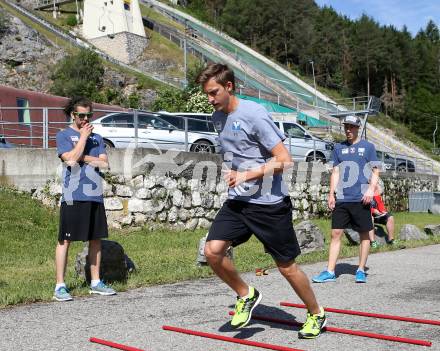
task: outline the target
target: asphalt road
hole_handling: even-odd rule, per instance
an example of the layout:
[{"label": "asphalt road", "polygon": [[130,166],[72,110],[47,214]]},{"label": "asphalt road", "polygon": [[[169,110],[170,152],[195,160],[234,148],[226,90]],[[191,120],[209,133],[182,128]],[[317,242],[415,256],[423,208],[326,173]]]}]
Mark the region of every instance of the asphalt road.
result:
[{"label": "asphalt road", "polygon": [[[77,298],[72,302],[60,303],[55,302],[33,304],[0,310],[0,350],[113,350],[108,347],[90,343],[89,337],[105,339],[145,350],[158,351],[180,350],[197,351],[232,350],[236,351],[258,349],[252,347],[181,334],[162,330],[162,324],[306,350],[409,350],[440,350],[440,326],[436,326],[328,313],[330,326],[432,341],[432,347],[416,346],[355,336],[326,332],[315,340],[300,340],[296,337],[298,328],[255,320],[239,331],[230,329],[228,312],[235,301],[234,293],[216,278],[131,290],[111,297],[96,296]],[[357,258],[341,260],[337,268],[338,279],[335,283],[313,284],[315,292],[321,304],[328,307],[365,311],[427,319],[440,320],[440,244],[426,247],[369,255],[368,284],[354,284],[354,276]],[[255,314],[289,320],[305,321],[305,310],[279,306],[280,301],[300,302],[287,283],[276,270],[270,270],[267,276],[258,277],[253,273],[244,274],[245,279],[263,293],[262,303],[255,309]],[[309,277],[323,270],[325,263],[302,266]]]}]

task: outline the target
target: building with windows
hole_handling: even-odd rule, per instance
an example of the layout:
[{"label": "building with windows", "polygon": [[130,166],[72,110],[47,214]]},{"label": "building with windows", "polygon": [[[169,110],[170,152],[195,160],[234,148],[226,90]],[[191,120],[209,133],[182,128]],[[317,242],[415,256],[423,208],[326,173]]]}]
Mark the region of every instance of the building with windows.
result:
[{"label": "building with windows", "polygon": [[[15,144],[32,147],[43,147],[43,134],[48,134],[48,146],[55,146],[55,136],[58,131],[66,127],[71,122],[66,117],[63,111],[68,99],[64,97],[58,96],[0,85],[0,137],[4,137],[8,141]],[[93,104],[94,110],[99,110],[126,111],[120,107],[100,104]],[[95,112],[94,119],[102,116],[107,112]]]},{"label": "building with windows", "polygon": [[111,56],[125,63],[131,63],[141,54],[148,44],[148,40],[146,36],[138,0],[84,0],[83,36],[94,45]]}]

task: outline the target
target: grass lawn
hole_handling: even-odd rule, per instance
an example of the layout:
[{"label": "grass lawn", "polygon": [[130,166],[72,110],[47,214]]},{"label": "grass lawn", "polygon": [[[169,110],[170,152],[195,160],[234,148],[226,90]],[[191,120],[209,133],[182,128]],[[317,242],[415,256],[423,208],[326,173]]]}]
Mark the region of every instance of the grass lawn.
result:
[{"label": "grass lawn", "polygon": [[[2,268],[0,278],[0,307],[38,301],[47,301],[51,299],[54,286],[54,252],[56,243],[58,224],[58,211],[45,208],[37,201],[32,199],[26,194],[18,194],[9,190],[1,189],[0,194],[0,264]],[[153,231],[127,229],[111,231],[110,239],[119,242],[136,265],[138,271],[131,275],[126,284],[115,284],[115,288],[120,291],[137,287],[212,276],[212,271],[207,267],[198,268],[195,264],[199,239],[205,234],[206,230],[198,230],[190,232]],[[252,271],[256,268],[269,268],[274,266],[271,258],[264,251],[260,243],[252,238],[249,242],[239,247],[234,251],[236,265],[240,271]],[[75,243],[71,245],[66,281],[75,296],[88,294],[88,289],[81,280],[75,277],[74,264],[75,255],[84,248],[82,243]],[[424,225],[440,223],[440,217],[428,214],[396,213],[396,233],[404,223],[413,223],[422,229]],[[299,258],[299,263],[309,263],[327,260],[327,250],[303,255]],[[325,234],[327,245],[330,229],[330,223],[328,219],[313,220]],[[341,253],[342,257],[357,256],[358,247],[347,245],[346,240]],[[412,247],[440,243],[440,237],[422,241],[405,243],[407,247]],[[391,250],[387,246],[378,251]]]}]

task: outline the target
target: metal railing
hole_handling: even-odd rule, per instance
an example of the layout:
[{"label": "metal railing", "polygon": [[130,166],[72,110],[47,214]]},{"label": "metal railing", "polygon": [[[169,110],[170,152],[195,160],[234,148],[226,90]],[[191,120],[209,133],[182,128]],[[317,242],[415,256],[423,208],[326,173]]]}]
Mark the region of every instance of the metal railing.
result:
[{"label": "metal railing", "polygon": [[[147,147],[165,150],[172,148],[184,151],[213,152],[219,152],[218,136],[212,122],[208,117],[207,120],[185,116],[177,116],[182,119],[179,127],[167,121],[167,117],[172,116],[165,113],[156,113],[148,111],[136,110],[122,111],[95,109],[94,112],[99,118],[113,114],[133,115],[124,122],[111,122],[96,124],[98,131],[109,146],[112,145],[118,148],[125,147],[129,145],[136,147]],[[49,107],[0,107],[0,135],[15,147],[52,148],[56,146],[55,140],[58,131],[67,127],[71,122],[67,120],[61,108]],[[314,159],[320,159],[320,155],[324,150],[317,144],[302,146],[291,141],[289,149],[294,159],[299,160],[305,160],[307,155],[314,153]],[[31,121],[16,121],[19,110],[29,110]],[[151,116],[157,116],[157,120],[163,124],[147,125],[144,119],[144,115]],[[100,132],[108,128],[113,130],[113,135]],[[169,134],[164,135],[163,130],[167,130]],[[176,138],[178,133],[181,138]],[[329,155],[325,155],[328,161]],[[97,123],[92,120],[92,124]],[[206,143],[201,143],[204,139]]]},{"label": "metal railing", "polygon": [[[93,111],[99,118],[113,114],[133,116],[122,122],[100,123],[98,132],[107,141],[107,145],[113,144],[117,148],[130,146],[139,147],[148,147],[162,150],[175,149],[183,151],[220,152],[217,135],[210,119],[202,119],[185,116],[174,116],[182,119],[183,123],[177,126],[166,120],[167,114],[140,110],[122,111],[97,109]],[[66,120],[64,113],[61,108],[53,107],[0,107],[0,135],[13,146],[23,147],[54,148],[57,132],[67,127],[71,122]],[[294,160],[311,161],[329,161],[332,153],[331,142],[316,138],[312,135],[304,138],[288,134],[285,142]],[[433,164],[431,160],[404,155],[388,151],[383,151],[381,160],[384,164],[387,171],[414,172],[433,174]],[[26,110],[30,111],[31,121],[24,122],[13,121],[18,114],[18,110]],[[159,124],[153,125],[147,125],[144,116],[156,116]],[[325,126],[320,128],[325,134],[333,131],[338,127],[332,126]],[[106,128],[114,130],[115,134],[102,133]],[[169,131],[164,137],[163,130]],[[130,133],[123,133],[129,129]],[[92,119],[91,124],[96,123]],[[203,139],[205,143],[200,143]]]},{"label": "metal railing", "polygon": [[[127,111],[95,109],[93,113],[103,116],[115,113],[116,114],[133,115],[132,121],[124,122],[115,122],[102,128],[119,128],[120,135],[115,134],[119,143],[116,143],[114,136],[102,135],[104,139],[118,147],[128,146],[131,142],[135,147],[150,147],[162,149],[168,149],[172,147],[184,151],[191,151],[196,148],[200,149],[201,141],[206,140],[205,149],[218,150],[217,133],[209,130],[208,124],[213,122],[185,116],[181,116],[183,128],[179,128],[160,118],[160,114],[156,114],[148,111],[134,110]],[[0,107],[0,135],[13,146],[51,148],[55,147],[56,133],[72,123],[69,121],[62,121],[65,117],[62,108],[52,107]],[[140,121],[138,117],[143,114],[157,115],[163,126],[147,126]],[[144,131],[149,130],[150,134],[154,134],[154,130],[159,131],[168,130],[171,138],[165,138],[150,136],[146,139],[140,132]],[[17,118],[17,110],[26,110],[30,112],[32,121],[10,121]],[[193,121],[192,125],[199,124],[200,128],[189,129],[188,121]],[[174,138],[173,132],[184,132],[180,139]],[[132,130],[128,135],[123,135],[122,130]],[[49,114],[55,112],[59,113],[49,120]],[[169,124],[169,128],[164,128],[163,123]],[[211,143],[209,148],[207,142]],[[212,125],[211,130],[215,130]],[[92,119],[91,124],[95,123]]]}]

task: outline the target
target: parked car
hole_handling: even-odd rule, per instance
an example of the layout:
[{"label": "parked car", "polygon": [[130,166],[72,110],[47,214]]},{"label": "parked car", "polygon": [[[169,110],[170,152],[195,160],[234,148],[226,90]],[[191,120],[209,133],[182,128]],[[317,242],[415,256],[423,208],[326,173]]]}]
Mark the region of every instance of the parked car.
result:
[{"label": "parked car", "polygon": [[[289,136],[290,138],[290,153],[295,161],[305,161],[310,162],[316,160],[325,163],[330,160],[333,148],[333,144],[311,134],[305,129],[297,123],[284,121],[273,121],[276,125],[286,136],[285,144],[289,149]],[[314,156],[314,152],[316,152],[316,156]]]},{"label": "parked car", "polygon": [[[185,130],[167,121],[158,113],[152,113],[142,112],[138,114],[138,147],[157,147],[165,150],[170,149],[185,150]],[[91,122],[94,126],[94,131],[102,136],[107,147],[123,148],[126,147],[135,140],[134,113],[121,112],[106,115]],[[218,143],[218,136],[209,134],[189,131],[188,138],[189,150],[193,152],[208,153],[215,153]]]},{"label": "parked car", "polygon": [[[209,136],[217,141],[218,139],[218,134],[211,120],[212,114],[204,113],[173,112],[160,111],[158,113],[161,118],[172,124],[181,130],[185,130],[185,116],[188,122],[188,131],[192,132],[196,132],[204,135]],[[205,140],[201,139],[196,142],[198,143],[193,145],[194,150],[190,151],[201,152],[197,150],[202,150],[202,152],[212,152],[203,150],[213,150],[214,145],[208,137]],[[214,149],[218,152],[220,146]]]},{"label": "parked car", "polygon": [[192,131],[208,133],[217,134],[217,132],[212,122],[212,114],[208,113],[200,113],[178,112],[171,112],[161,111],[157,113],[159,113],[163,119],[164,119],[180,128],[184,129],[184,117],[188,117],[188,130]]},{"label": "parked car", "polygon": [[384,170],[388,171],[407,172],[415,172],[415,166],[414,162],[408,159],[401,156],[395,157],[391,156],[388,152],[377,150],[376,153],[378,160],[383,162],[383,166]]}]

